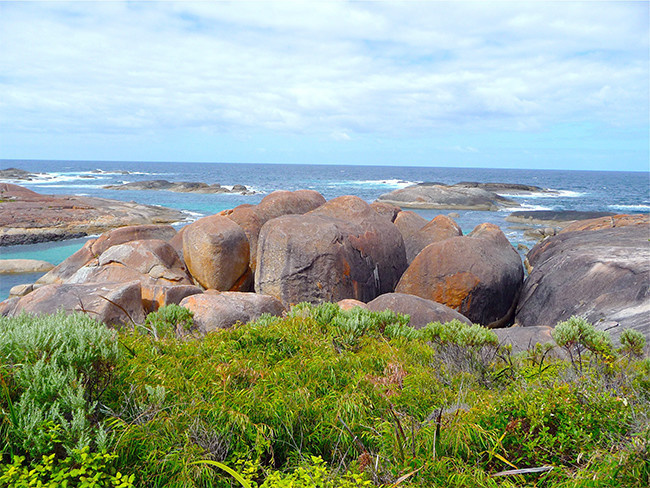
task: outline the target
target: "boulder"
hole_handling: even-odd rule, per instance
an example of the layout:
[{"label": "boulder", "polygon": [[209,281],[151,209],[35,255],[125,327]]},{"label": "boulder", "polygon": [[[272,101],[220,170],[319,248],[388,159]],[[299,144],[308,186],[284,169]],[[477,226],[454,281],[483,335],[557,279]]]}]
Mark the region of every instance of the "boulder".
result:
[{"label": "boulder", "polygon": [[516,314],[516,322],[524,327],[543,325],[552,327],[574,315],[582,315],[600,330],[610,329],[611,335],[615,338],[626,328],[636,329],[650,339],[650,295],[648,278],[650,274],[650,225],[646,223],[598,230],[563,232],[536,245],[527,255],[530,273],[524,285]]},{"label": "boulder", "polygon": [[504,208],[520,206],[517,202],[500,196],[493,192],[477,187],[458,187],[435,184],[418,184],[390,192],[379,197],[378,201],[392,204],[404,208],[437,209],[494,211]]},{"label": "boulder", "polygon": [[147,240],[154,239],[168,241],[174,238],[176,232],[174,228],[168,225],[156,225],[147,224],[143,225],[126,226],[111,230],[106,232],[96,239],[92,239],[86,242],[83,247],[69,257],[37,281],[40,284],[63,283],[82,267],[90,263],[110,247],[136,240]]},{"label": "boulder", "polygon": [[350,298],[366,302],[380,294],[392,291],[406,266],[406,261],[403,240],[396,227],[387,219],[376,213],[367,203],[356,197],[345,196],[334,199],[303,216],[285,216],[268,221],[260,232],[254,290],[274,296],[289,304],[307,301],[314,303],[325,301],[335,302],[343,299]]},{"label": "boulder", "polygon": [[621,214],[620,215],[616,215],[574,222],[563,228],[561,232],[591,231],[600,230],[617,227],[622,227],[632,225],[646,225],[650,224],[650,214],[637,214],[633,215]]},{"label": "boulder", "polygon": [[354,308],[360,308],[368,310],[368,305],[358,300],[352,299],[344,299],[337,302],[337,304],[341,310],[350,310]]},{"label": "boulder", "polygon": [[390,310],[396,313],[410,316],[410,320],[409,325],[415,329],[419,329],[424,327],[431,322],[438,322],[445,323],[453,320],[457,320],[471,325],[471,321],[467,318],[456,311],[442,304],[416,296],[402,293],[387,293],[376,298],[367,304],[368,309],[372,311],[377,311]]},{"label": "boulder", "polygon": [[95,260],[81,268],[64,282],[69,283],[83,283],[120,282],[139,281],[142,289],[141,293],[145,310],[149,312],[155,309],[154,290],[156,286],[192,285],[192,281],[179,257],[171,245],[161,240],[149,239],[150,240],[134,241],[112,246],[104,252]]},{"label": "boulder", "polygon": [[519,255],[498,227],[492,224],[480,224],[467,236],[454,237],[428,245],[418,254],[404,274],[396,288],[395,292],[411,294],[441,303],[456,310],[475,323],[490,327],[504,326],[511,320],[523,279],[523,268]]},{"label": "boulder", "polygon": [[399,212],[399,213],[395,219],[394,223],[402,235],[405,242],[411,236],[429,223],[425,218],[413,211],[408,210]]},{"label": "boulder", "polygon": [[404,239],[406,251],[407,261],[410,264],[417,255],[427,246],[432,243],[441,241],[446,239],[463,235],[460,226],[453,220],[447,216],[443,215],[438,215],[424,226]]},{"label": "boulder", "polygon": [[194,321],[200,331],[205,332],[232,327],[236,323],[246,323],[259,318],[262,314],[281,315],[285,310],[281,302],[273,297],[254,293],[232,292],[218,292],[210,290],[205,293],[193,295],[183,299],[180,305],[194,312]]},{"label": "boulder", "polygon": [[[537,344],[543,345],[550,344],[557,348],[557,346],[551,335],[552,328],[544,326],[535,326],[531,327],[513,327],[493,329],[502,345],[510,345],[514,354],[533,350]],[[553,356],[563,356],[560,349],[553,350]]]},{"label": "boulder", "polygon": [[192,285],[153,285],[151,292],[152,298],[150,307],[153,311],[157,310],[161,307],[172,304],[178,305],[186,297],[202,293],[204,291],[199,287]]},{"label": "boulder", "polygon": [[185,262],[189,271],[196,281],[204,288],[227,291],[239,286],[249,272],[249,243],[243,229],[237,224],[228,218],[217,215],[202,218],[186,226],[183,235],[183,251]]},{"label": "boulder", "polygon": [[24,259],[0,259],[0,274],[19,274],[45,272],[49,271],[54,268],[54,265],[48,262],[40,260]]},{"label": "boulder", "polygon": [[17,315],[23,312],[34,314],[50,314],[62,309],[69,313],[76,312],[85,312],[100,321],[110,325],[128,325],[134,322],[141,323],[145,320],[139,281],[126,283],[58,284],[54,284],[41,287],[18,299],[9,315]]},{"label": "boulder", "polygon": [[379,215],[384,216],[392,222],[394,222],[401,210],[400,208],[394,205],[388,203],[376,201],[370,204],[371,208],[376,211]]}]

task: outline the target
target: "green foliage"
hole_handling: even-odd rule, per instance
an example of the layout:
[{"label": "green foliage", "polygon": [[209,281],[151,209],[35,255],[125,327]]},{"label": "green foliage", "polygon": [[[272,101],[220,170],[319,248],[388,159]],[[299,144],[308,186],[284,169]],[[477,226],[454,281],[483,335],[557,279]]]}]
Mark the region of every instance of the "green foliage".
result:
[{"label": "green foliage", "polygon": [[134,475],[127,476],[115,470],[112,465],[117,455],[104,452],[91,453],[88,446],[80,450],[76,449],[71,450],[70,455],[58,461],[55,458],[55,454],[43,455],[40,462],[35,461],[28,465],[24,456],[15,456],[10,464],[0,465],[0,486],[19,488],[39,487],[46,488],[70,487],[123,488],[133,488]]},{"label": "green foliage", "polygon": [[[83,486],[79,469],[85,465],[84,477],[99,479],[97,486],[196,487],[354,487],[363,486],[440,487],[576,487],[580,486],[647,487],[650,428],[650,359],[635,360],[640,341],[635,334],[626,334],[618,350],[582,319],[570,319],[556,334],[575,362],[546,358],[546,349],[512,358],[489,329],[456,322],[430,325],[418,331],[407,326],[408,318],[391,312],[341,311],[339,306],[299,304],[283,318],[265,315],[255,322],[207,334],[201,339],[177,333],[189,327],[191,316],[174,306],[150,315],[145,327],[155,332],[150,339],[130,329],[119,332],[119,341],[130,354],[118,354],[114,332],[101,328],[114,355],[101,354],[93,364],[110,364],[104,377],[81,360],[63,371],[84,369],[76,384],[83,386],[73,401],[61,402],[64,381],[35,372],[31,397],[48,406],[56,402],[68,408],[66,415],[46,417],[36,430],[40,443],[30,458],[14,428],[23,414],[23,395],[28,385],[18,381],[26,365],[58,356],[42,345],[37,354],[27,353],[32,336],[26,333],[0,356],[2,421],[0,435],[9,440],[0,470],[0,486],[42,486],[75,472],[67,486]],[[84,412],[84,436],[69,438],[74,411],[69,403]],[[549,472],[499,476],[503,470],[553,465]],[[14,328],[22,319],[6,319],[0,332]],[[96,337],[84,341],[85,348],[97,348],[101,340]],[[87,317],[72,317],[71,324],[86,326]],[[132,478],[118,477],[117,471],[133,473]],[[111,455],[94,446],[110,445]]]},{"label": "green foliage", "polygon": [[156,339],[172,336],[185,336],[194,328],[193,311],[175,304],[170,304],[160,308],[160,309],[147,315],[143,328],[151,334]]},{"label": "green foliage", "polygon": [[35,457],[55,451],[77,449],[90,445],[105,449],[108,440],[105,430],[96,421],[97,407],[104,391],[111,382],[120,354],[115,332],[83,314],[68,316],[62,313],[48,316],[23,315],[10,319],[0,316],[0,371],[3,393],[0,397],[0,412],[5,440],[2,451],[17,454],[23,453]]},{"label": "green foliage", "polygon": [[646,341],[646,340],[642,333],[632,329],[626,329],[621,333],[620,340],[621,345],[620,352],[625,355],[636,357],[642,357]]}]

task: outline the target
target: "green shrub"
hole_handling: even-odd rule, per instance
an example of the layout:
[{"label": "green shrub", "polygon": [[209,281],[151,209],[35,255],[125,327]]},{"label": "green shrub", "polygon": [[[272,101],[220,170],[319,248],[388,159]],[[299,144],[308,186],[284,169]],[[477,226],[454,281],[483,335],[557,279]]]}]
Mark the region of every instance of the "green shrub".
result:
[{"label": "green shrub", "polygon": [[108,438],[102,425],[97,422],[98,404],[104,392],[111,382],[120,354],[115,332],[98,323],[84,314],[67,315],[61,313],[39,316],[22,315],[11,319],[0,317],[0,374],[2,379],[3,393],[0,397],[0,408],[6,442],[2,451],[17,454],[23,453],[34,457],[62,450],[81,449],[86,446],[107,447]]},{"label": "green shrub", "polygon": [[156,339],[167,337],[171,335],[184,336],[188,334],[194,327],[193,312],[186,308],[175,304],[169,304],[147,315],[143,328],[151,334]]},{"label": "green shrub", "polygon": [[631,357],[641,357],[643,354],[646,342],[645,336],[641,332],[631,329],[626,329],[621,333],[620,340],[621,346],[618,352]]}]

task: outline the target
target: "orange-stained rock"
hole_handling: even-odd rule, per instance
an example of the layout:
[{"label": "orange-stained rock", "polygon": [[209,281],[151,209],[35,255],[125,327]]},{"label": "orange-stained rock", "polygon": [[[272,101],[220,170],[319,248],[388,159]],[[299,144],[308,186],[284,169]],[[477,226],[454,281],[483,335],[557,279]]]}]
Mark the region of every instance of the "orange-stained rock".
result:
[{"label": "orange-stained rock", "polygon": [[270,296],[252,293],[232,292],[217,292],[213,290],[209,290],[205,293],[189,296],[181,301],[180,305],[192,311],[194,315],[194,321],[200,331],[205,332],[231,327],[237,323],[246,323],[259,318],[262,314],[281,315],[285,310],[281,302]]},{"label": "orange-stained rock", "polygon": [[51,314],[61,309],[68,313],[77,312],[84,312],[96,319],[109,325],[131,325],[135,322],[141,324],[144,320],[144,313],[140,288],[140,283],[136,282],[118,283],[57,284],[47,285],[39,288],[19,299],[9,316],[17,315],[23,312],[34,314]]},{"label": "orange-stained rock", "polygon": [[429,223],[425,218],[413,211],[408,210],[406,211],[401,211],[397,216],[394,223],[402,235],[405,241],[411,236]]},{"label": "orange-stained rock", "polygon": [[92,251],[92,246],[96,239],[91,239],[84,244],[81,248],[36,281],[40,284],[50,284],[63,283],[81,268],[89,263],[97,257]]},{"label": "orange-stained rock", "polygon": [[419,329],[433,322],[438,322],[445,323],[454,320],[458,320],[467,324],[471,324],[470,320],[453,309],[440,303],[436,302],[412,295],[400,293],[388,293],[378,297],[367,304],[367,308],[372,311],[377,311],[390,310],[396,313],[410,316],[410,320],[409,325],[414,328]]},{"label": "orange-stained rock", "polygon": [[237,224],[228,218],[220,215],[214,215],[202,218],[186,226],[183,235],[183,251],[185,262],[190,273],[199,284],[205,288],[220,290],[230,290],[247,273],[249,258],[249,242],[242,228]]},{"label": "orange-stained rock", "polygon": [[360,308],[368,310],[368,305],[358,300],[352,299],[344,299],[337,302],[337,305],[343,310],[350,310],[354,308]]},{"label": "orange-stained rock", "polygon": [[151,311],[157,310],[161,307],[172,304],[178,304],[185,298],[192,295],[203,293],[203,290],[199,287],[192,285],[167,285],[155,284],[151,290]]},{"label": "orange-stained rock", "polygon": [[401,210],[400,208],[394,205],[388,203],[376,201],[370,204],[371,208],[377,212],[378,214],[387,218],[392,222],[394,222]]},{"label": "orange-stained rock", "polygon": [[171,245],[161,240],[149,239],[150,240],[134,241],[112,246],[100,255],[98,259],[80,269],[73,275],[67,279],[65,283],[90,283],[139,281],[141,285],[143,304],[146,311],[152,311],[155,307],[154,290],[155,286],[191,285],[192,281],[179,257]]},{"label": "orange-stained rock", "polygon": [[443,215],[438,215],[424,226],[404,239],[408,264],[411,263],[416,256],[428,245],[432,243],[437,242],[453,237],[462,236],[462,231],[460,227],[454,220],[447,216]]},{"label": "orange-stained rock", "polygon": [[392,291],[406,265],[403,241],[396,227],[387,219],[379,215],[365,202],[357,197],[346,196],[334,199],[303,216],[296,215],[281,217],[268,221],[260,232],[255,280],[256,291],[274,296],[289,304],[307,301],[314,303],[325,301],[335,302],[346,298],[367,301],[384,292]]},{"label": "orange-stained rock", "polygon": [[520,257],[497,226],[490,224],[480,224],[473,232],[466,236],[454,237],[428,245],[415,258],[396,287],[396,292],[412,294],[444,304],[456,310],[475,323],[493,327],[506,325],[511,319],[523,279],[523,270]]},{"label": "orange-stained rock", "polygon": [[632,225],[647,225],[650,221],[650,214],[640,214],[630,215],[622,214],[609,217],[604,217],[593,219],[578,221],[570,224],[562,229],[560,233],[580,231],[588,231],[601,230],[610,228],[621,227]]}]

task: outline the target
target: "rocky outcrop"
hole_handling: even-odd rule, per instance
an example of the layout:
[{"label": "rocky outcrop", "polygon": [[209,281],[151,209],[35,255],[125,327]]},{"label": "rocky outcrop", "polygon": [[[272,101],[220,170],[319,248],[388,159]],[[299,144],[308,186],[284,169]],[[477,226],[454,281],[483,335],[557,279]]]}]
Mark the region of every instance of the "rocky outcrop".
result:
[{"label": "rocky outcrop", "polygon": [[217,183],[209,185],[203,182],[170,182],[166,180],[146,180],[144,181],[138,181],[117,185],[107,185],[103,187],[104,189],[115,190],[133,190],[137,191],[146,190],[163,190],[175,192],[212,194],[223,193],[235,193],[245,195],[251,195],[256,192],[248,189],[243,185],[234,185],[232,188],[224,187]]},{"label": "rocky outcrop", "polygon": [[4,306],[2,311],[4,315],[13,316],[24,312],[32,314],[49,314],[54,313],[58,310],[63,310],[69,313],[76,312],[84,312],[96,319],[109,325],[130,325],[134,322],[142,323],[144,319],[140,282],[123,282],[121,283],[60,284],[43,286],[20,298],[16,298],[3,302]]},{"label": "rocky outcrop", "polygon": [[21,274],[30,273],[47,272],[54,268],[54,265],[48,262],[40,260],[24,259],[0,259],[0,274]]},{"label": "rocky outcrop", "polygon": [[528,195],[540,193],[548,193],[552,194],[557,193],[556,191],[543,188],[537,186],[513,183],[496,183],[490,182],[486,183],[476,182],[460,182],[451,186],[458,188],[478,188],[499,194],[504,193],[511,195]]},{"label": "rocky outcrop", "polygon": [[0,170],[0,180],[23,180],[30,181],[39,176],[39,175],[28,171],[16,168],[8,168],[6,169]]},{"label": "rocky outcrop", "polygon": [[450,186],[435,184],[417,184],[379,196],[378,201],[395,205],[402,208],[438,209],[495,211],[503,208],[520,206],[517,202],[500,196],[496,193],[476,187]]},{"label": "rocky outcrop", "polygon": [[246,323],[259,318],[262,314],[281,315],[285,310],[281,302],[275,298],[270,296],[252,293],[234,292],[218,292],[210,290],[205,293],[193,295],[181,300],[180,305],[192,311],[194,315],[194,322],[198,329],[204,333],[219,329],[229,328],[238,323]]},{"label": "rocky outcrop", "polygon": [[16,185],[0,183],[0,245],[26,244],[79,237],[91,234],[98,234],[111,229],[129,225],[170,223],[184,220],[186,215],[179,211],[158,207],[91,197],[75,196],[60,196],[42,195]]},{"label": "rocky outcrop", "polygon": [[186,265],[190,273],[199,284],[205,288],[223,291],[236,290],[249,291],[252,283],[252,278],[249,266],[249,242],[243,229],[237,224],[228,218],[217,215],[202,218],[184,228],[183,237],[183,253]]},{"label": "rocky outcrop", "polygon": [[646,223],[597,230],[564,232],[545,240],[533,247],[527,256],[530,272],[522,291],[516,314],[516,322],[522,326],[554,325],[574,315],[583,315],[599,329],[611,329],[610,333],[615,337],[625,328],[637,329],[650,338],[650,293],[648,279],[650,275],[650,225]]},{"label": "rocky outcrop", "polygon": [[428,221],[423,217],[415,212],[408,210],[399,212],[394,221],[396,226],[402,235],[405,241],[426,225],[428,224]]},{"label": "rocky outcrop", "polygon": [[50,271],[36,282],[40,284],[63,283],[81,268],[100,256],[101,254],[112,246],[126,243],[135,240],[157,239],[166,241],[174,238],[176,232],[171,226],[165,225],[139,225],[133,226],[122,227],[106,232],[98,238],[87,241],[84,246]]},{"label": "rocky outcrop", "polygon": [[571,222],[611,216],[616,214],[609,212],[581,211],[575,211],[571,210],[565,211],[539,210],[533,211],[520,211],[512,212],[506,219],[506,221],[516,223],[539,224],[550,226],[561,226]]},{"label": "rocky outcrop", "polygon": [[573,222],[562,229],[561,233],[581,231],[594,231],[618,227],[623,227],[633,225],[646,225],[650,224],[650,215],[646,214],[636,214],[632,215],[620,214],[619,215],[609,216],[581,221]]},{"label": "rocky outcrop", "polygon": [[468,236],[454,237],[428,245],[413,261],[402,277],[395,291],[414,295],[447,305],[476,323],[490,327],[506,326],[511,319],[523,279],[523,269],[519,255],[498,227],[492,224],[478,225]]},{"label": "rocky outcrop", "polygon": [[425,327],[428,323],[437,322],[445,323],[453,320],[457,320],[471,325],[471,321],[467,318],[456,311],[442,304],[416,296],[402,293],[387,293],[376,298],[367,304],[368,309],[372,311],[377,311],[390,310],[398,314],[409,315],[410,319],[409,326],[418,329]]},{"label": "rocky outcrop", "polygon": [[463,235],[460,226],[452,219],[444,215],[438,215],[424,226],[415,232],[404,238],[407,260],[409,265],[413,260],[424,248],[430,244],[454,237]]},{"label": "rocky outcrop", "polygon": [[387,219],[379,215],[366,203],[357,197],[343,196],[332,200],[303,216],[286,216],[267,221],[260,232],[255,275],[255,291],[278,297],[285,303],[336,301],[351,298],[366,302],[383,293],[392,291],[406,266],[406,261],[403,240],[397,228]]},{"label": "rocky outcrop", "polygon": [[[545,326],[534,326],[530,327],[512,327],[497,329],[493,329],[499,339],[500,344],[504,345],[508,345],[512,347],[511,352],[515,354],[528,351],[533,351],[537,344],[542,345],[549,344],[555,347],[557,346],[551,335],[552,328]],[[556,349],[553,353],[553,356],[562,356],[561,351]]]}]

